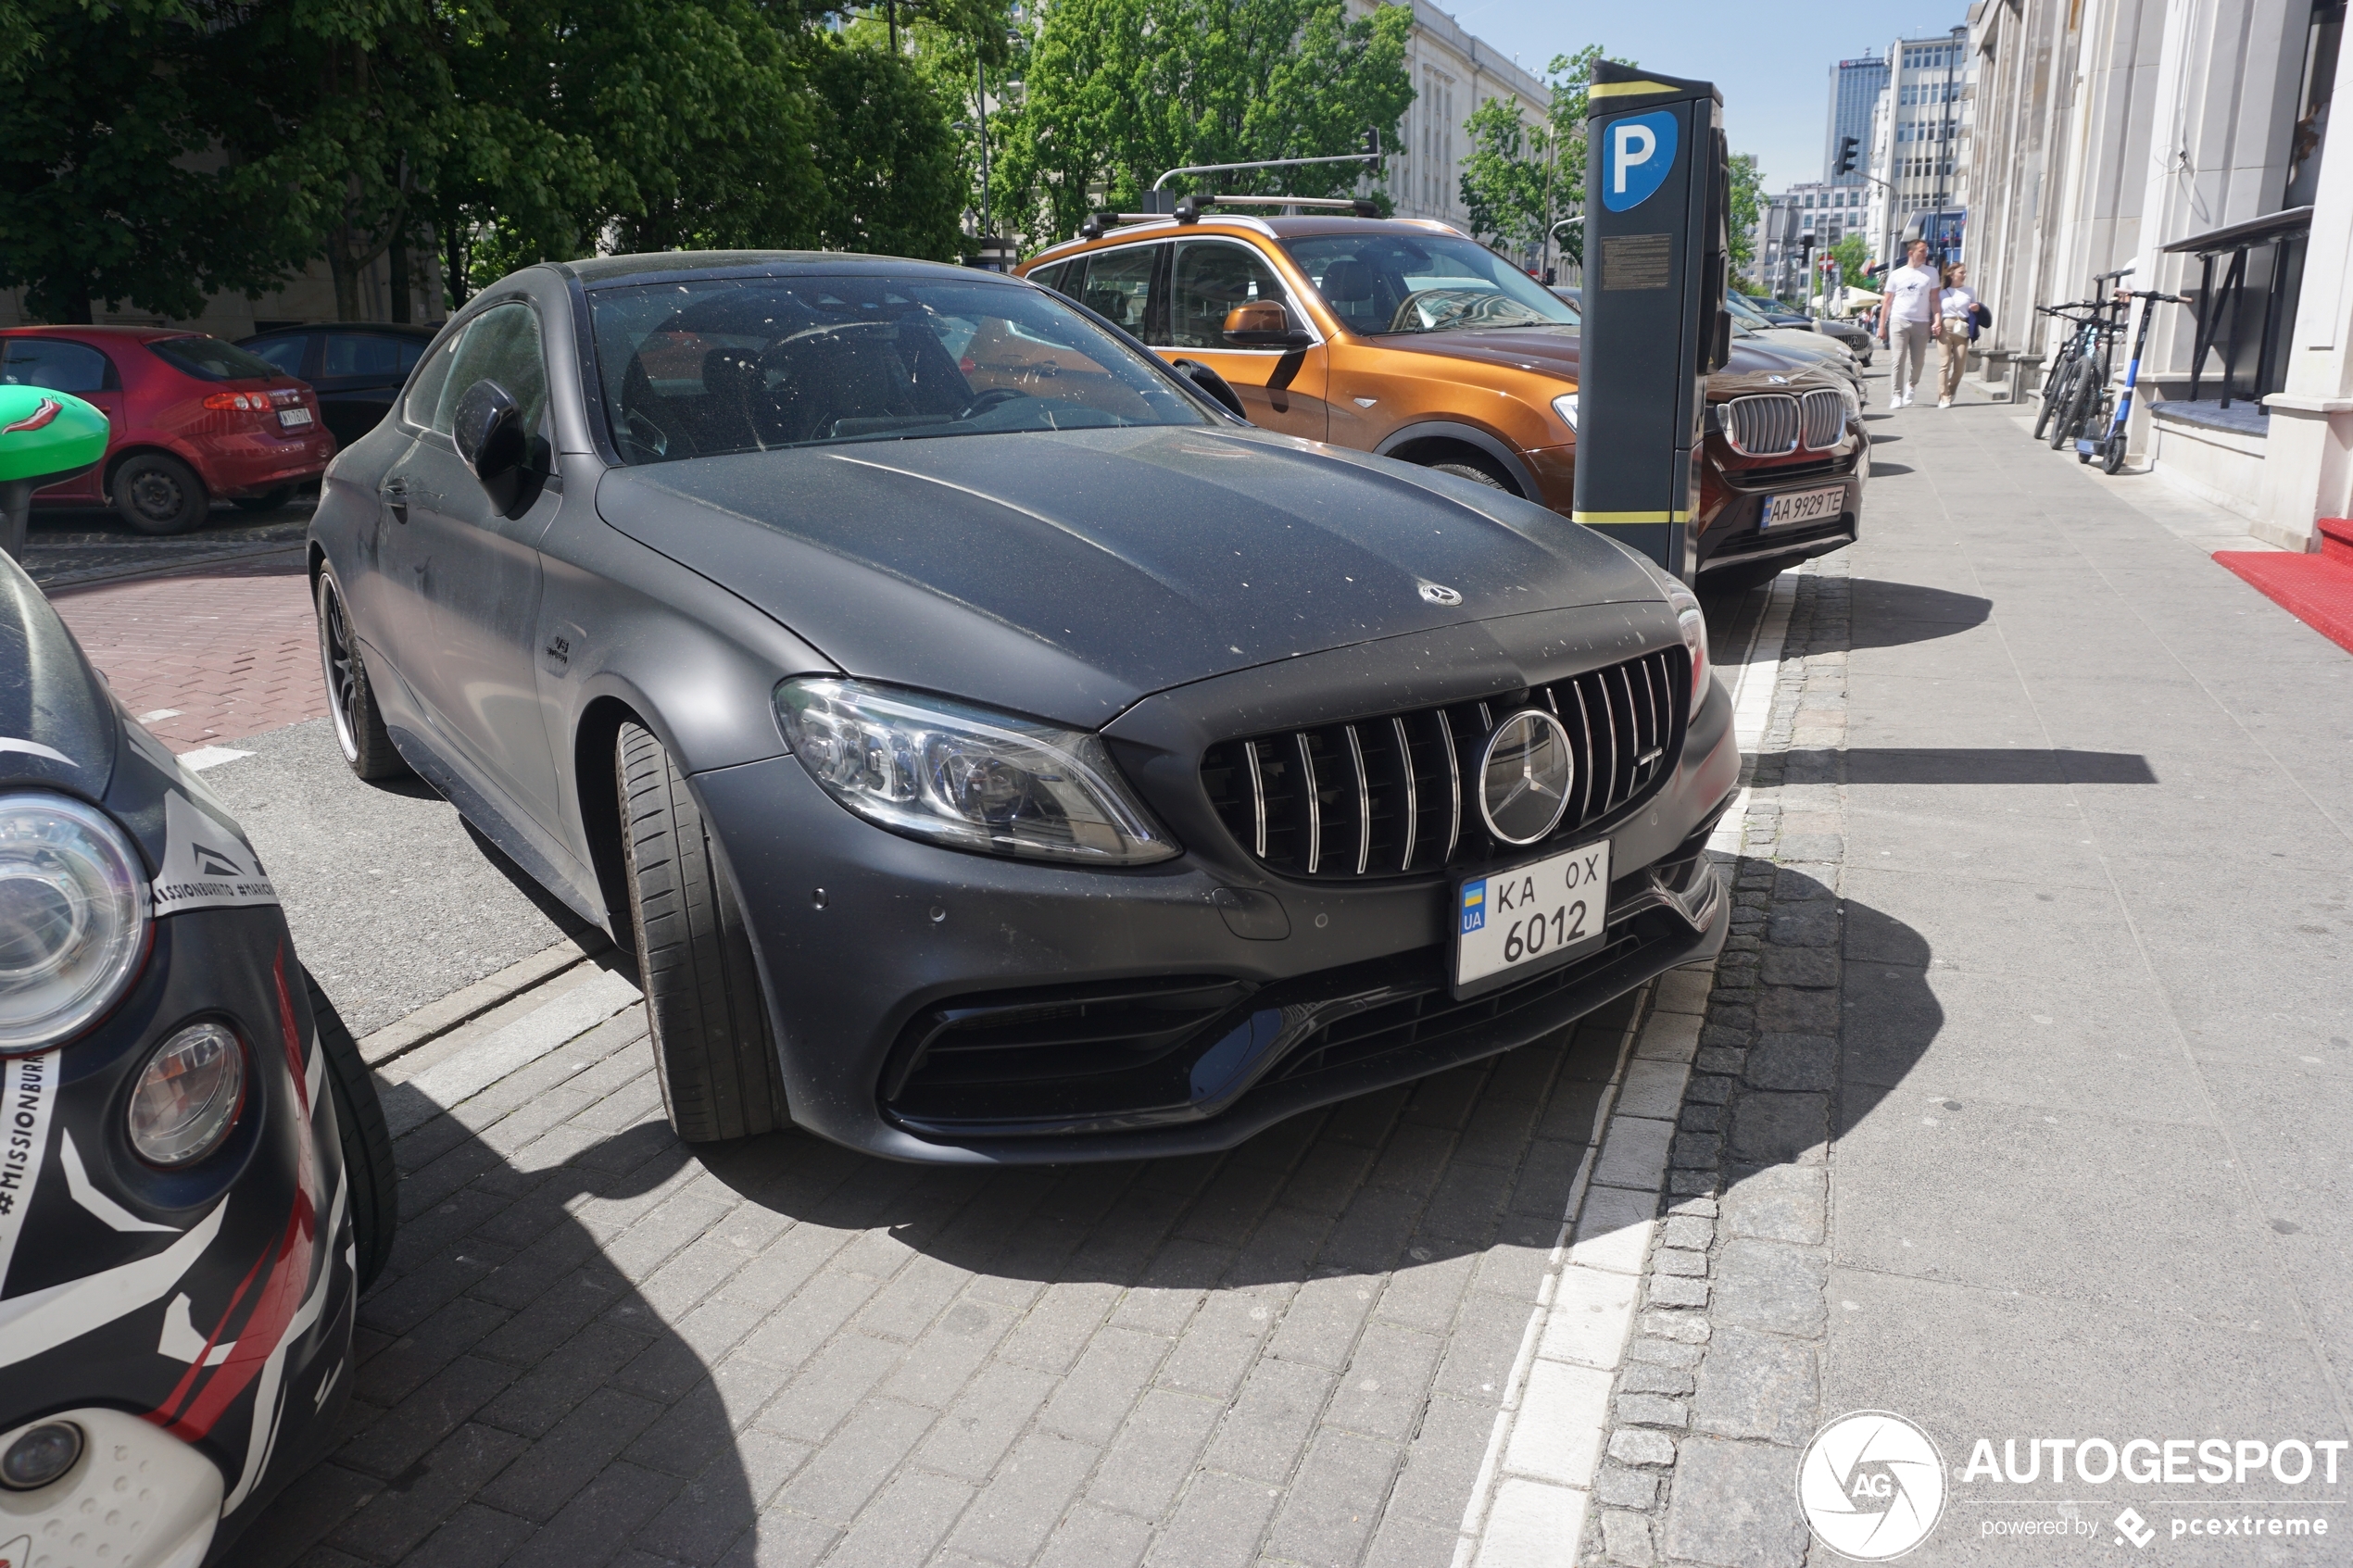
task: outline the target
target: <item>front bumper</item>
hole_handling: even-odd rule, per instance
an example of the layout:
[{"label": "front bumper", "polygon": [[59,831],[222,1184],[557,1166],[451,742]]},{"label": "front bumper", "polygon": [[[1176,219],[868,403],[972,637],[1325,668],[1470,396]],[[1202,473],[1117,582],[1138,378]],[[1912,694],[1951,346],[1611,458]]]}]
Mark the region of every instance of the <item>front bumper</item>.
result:
[{"label": "front bumper", "polygon": [[[1858,419],[1850,422],[1856,451],[1818,463],[1722,469],[1723,500],[1708,519],[1698,539],[1698,572],[1702,578],[1734,567],[1752,568],[1777,561],[1784,568],[1844,547],[1857,541],[1869,461],[1869,440]],[[1772,495],[1834,486],[1844,490],[1837,517],[1815,523],[1768,530],[1762,526],[1766,505]]]},{"label": "front bumper", "polygon": [[[1627,815],[1603,825],[1615,848],[1608,939],[1599,955],[1462,1006],[1443,984],[1453,881],[1432,875],[1353,883],[1287,880],[1258,867],[1217,822],[1197,774],[1204,739],[1515,688],[1609,661],[1574,623],[1610,624],[1622,647],[1630,607],[1516,617],[1419,638],[1408,676],[1398,648],[1344,648],[1182,688],[1139,703],[1106,731],[1125,770],[1188,852],[1168,863],[1124,872],[1084,871],[951,852],[881,831],[834,804],[789,755],[697,775],[693,784],[723,846],[762,966],[786,1096],[797,1122],[824,1136],[879,1156],[932,1162],[1019,1164],[1156,1157],[1227,1148],[1288,1115],[1535,1040],[1668,968],[1715,952],[1727,931],[1728,903],[1698,845],[1734,789],[1739,761],[1725,696],[1712,687],[1673,771]],[[964,1107],[909,1066],[944,1027],[993,1027],[991,1010],[1014,1026],[1102,1053],[1102,1064],[1038,1078],[1034,1107],[998,1081]],[[1175,1092],[1111,1112],[1069,1085],[1126,1072],[1130,1049],[1166,1049]],[[1157,1039],[1133,1014],[1157,1007],[1168,1026]]]},{"label": "front bumper", "polygon": [[[14,1568],[26,1563],[104,1563],[109,1568],[195,1568],[205,1561],[216,1536],[223,1493],[220,1471],[195,1448],[134,1415],[102,1406],[57,1411],[44,1419],[78,1425],[85,1440],[81,1459],[51,1486],[29,1492],[0,1490],[0,1561]],[[0,1452],[32,1424],[28,1423],[0,1435]],[[8,1549],[19,1538],[28,1544],[22,1554]]]},{"label": "front bumper", "polygon": [[[0,1293],[0,1432],[83,1411],[113,1413],[83,1424],[89,1442],[76,1470],[40,1493],[0,1493],[0,1544],[33,1516],[81,1530],[86,1489],[77,1476],[115,1461],[114,1416],[151,1437],[129,1455],[153,1463],[157,1499],[130,1553],[105,1562],[180,1566],[182,1542],[162,1525],[197,1499],[210,1522],[195,1559],[224,1549],[283,1482],[310,1462],[348,1387],[354,1284],[339,1137],[303,981],[280,909],[259,906],[192,909],[157,920],[151,950],[129,994],[96,1029],[60,1048],[0,1068],[16,1108],[32,1104],[46,1128],[39,1161],[11,1196],[19,1230]],[[246,1046],[247,1106],[224,1146],[186,1172],[156,1171],[132,1156],[120,1128],[132,1085],[154,1047],[188,1022],[224,1019]],[[58,1561],[101,1561],[94,1550]]]}]

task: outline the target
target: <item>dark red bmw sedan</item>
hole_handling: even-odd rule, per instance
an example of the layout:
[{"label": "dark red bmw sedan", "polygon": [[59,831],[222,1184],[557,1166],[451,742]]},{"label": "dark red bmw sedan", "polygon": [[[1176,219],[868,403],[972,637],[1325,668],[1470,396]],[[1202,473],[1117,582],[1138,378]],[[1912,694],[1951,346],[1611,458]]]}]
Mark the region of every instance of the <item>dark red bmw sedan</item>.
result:
[{"label": "dark red bmw sedan", "polygon": [[179,533],[201,527],[217,498],[257,511],[281,505],[299,487],[316,480],[336,450],[310,387],[261,358],[217,338],[182,330],[113,326],[40,326],[0,330],[0,382],[74,394],[102,409],[112,426],[107,452],[96,468],[36,494],[37,504],[74,507],[112,506],[132,528],[149,534]]}]

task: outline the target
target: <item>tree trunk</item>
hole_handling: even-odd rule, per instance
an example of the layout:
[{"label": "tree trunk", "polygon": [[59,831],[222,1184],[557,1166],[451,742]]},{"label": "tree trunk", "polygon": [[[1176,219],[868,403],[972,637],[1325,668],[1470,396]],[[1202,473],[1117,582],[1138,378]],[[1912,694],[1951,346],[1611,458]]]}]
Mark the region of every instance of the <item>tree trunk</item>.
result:
[{"label": "tree trunk", "polygon": [[453,211],[442,225],[445,240],[445,315],[453,314],[462,307],[468,297],[468,263],[465,225],[461,217]]},{"label": "tree trunk", "polygon": [[412,320],[411,311],[409,249],[405,238],[397,236],[390,245],[387,254],[390,291],[390,319],[394,323],[408,324]]}]

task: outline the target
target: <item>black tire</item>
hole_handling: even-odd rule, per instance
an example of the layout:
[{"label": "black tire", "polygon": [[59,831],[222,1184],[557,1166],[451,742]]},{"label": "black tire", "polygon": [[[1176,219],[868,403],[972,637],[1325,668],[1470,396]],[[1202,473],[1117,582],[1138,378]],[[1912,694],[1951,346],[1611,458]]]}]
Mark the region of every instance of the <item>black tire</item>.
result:
[{"label": "black tire", "polygon": [[2045,439],[2050,425],[2056,415],[2078,362],[2070,358],[2054,363],[2042,390],[2041,405],[2033,430],[2033,439],[2041,441]]},{"label": "black tire", "polygon": [[139,453],[120,463],[111,478],[111,498],[119,515],[136,532],[154,536],[185,533],[203,526],[208,514],[210,498],[197,474],[184,463],[162,453]]},{"label": "black tire", "polygon": [[233,498],[233,504],[240,510],[251,513],[261,513],[276,509],[285,505],[295,493],[292,486],[285,486],[257,495]]},{"label": "black tire", "polygon": [[1435,470],[1453,475],[1494,489],[1510,492],[1514,489],[1502,476],[1489,468],[1473,462],[1461,460],[1450,460],[1425,465]]},{"label": "black tire", "polygon": [[320,1050],[324,1057],[324,1077],[333,1096],[352,1219],[358,1287],[363,1291],[379,1277],[389,1257],[397,1228],[397,1175],[391,1138],[370,1071],[352,1035],[329,998],[306,971],[304,974]]},{"label": "black tire", "polygon": [[378,782],[408,776],[410,771],[393,744],[375,703],[359,643],[352,631],[340,590],[331,571],[321,570],[316,587],[316,608],[322,668],[336,739],[348,766],[360,780]]},{"label": "black tire", "polygon": [[789,1123],[757,970],[737,897],[698,806],[661,742],[642,726],[623,722],[616,746],[616,769],[632,923],[663,1104],[672,1127],[684,1141],[695,1143],[740,1138],[774,1130]]},{"label": "black tire", "polygon": [[2101,458],[2101,466],[2105,474],[2113,475],[2120,472],[2126,459],[2126,441],[2121,432],[2110,436],[2103,445]]},{"label": "black tire", "polygon": [[2096,395],[2094,373],[2088,365],[2079,362],[2063,392],[2060,408],[2048,441],[2052,450],[2063,450],[2070,446],[2084,426],[2090,407]]}]

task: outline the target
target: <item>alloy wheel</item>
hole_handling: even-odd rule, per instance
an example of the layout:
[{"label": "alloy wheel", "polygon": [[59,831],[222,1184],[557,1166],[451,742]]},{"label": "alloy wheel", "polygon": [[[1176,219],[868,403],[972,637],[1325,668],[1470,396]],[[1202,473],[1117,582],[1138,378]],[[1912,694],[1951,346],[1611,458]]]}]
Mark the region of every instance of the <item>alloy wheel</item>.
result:
[{"label": "alloy wheel", "polygon": [[330,696],[331,711],[340,746],[347,761],[358,759],[357,726],[359,722],[359,671],[344,608],[332,578],[321,577],[321,648],[323,674]]}]

